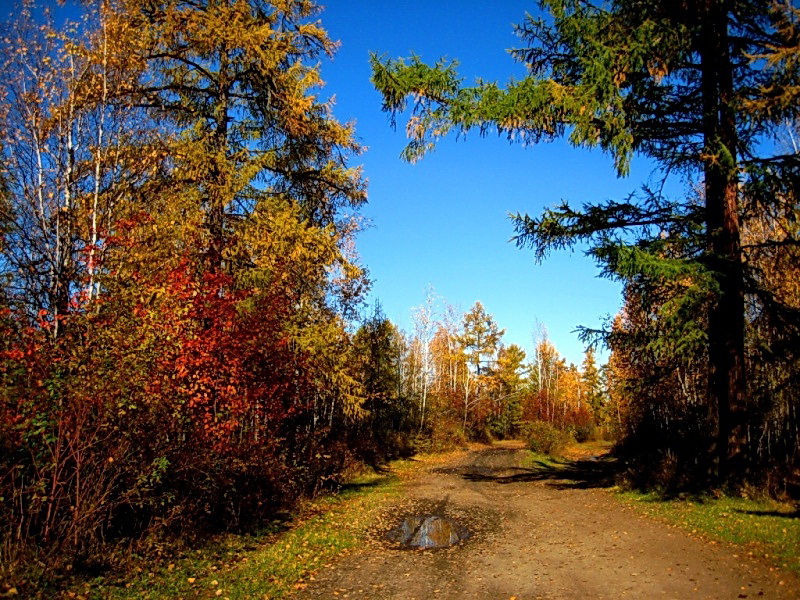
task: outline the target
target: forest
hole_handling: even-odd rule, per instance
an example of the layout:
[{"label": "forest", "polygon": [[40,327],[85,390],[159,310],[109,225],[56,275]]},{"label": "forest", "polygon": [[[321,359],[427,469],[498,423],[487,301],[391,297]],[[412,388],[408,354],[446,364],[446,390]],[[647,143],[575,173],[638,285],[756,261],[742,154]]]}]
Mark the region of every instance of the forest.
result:
[{"label": "forest", "polygon": [[[366,176],[356,164],[362,149],[352,125],[340,123],[319,96],[321,59],[337,49],[320,22],[320,6],[309,0],[86,0],[81,21],[57,25],[33,2],[3,25],[0,102],[0,561],[6,571],[34,561],[60,571],[104,563],[112,546],[144,547],[154,540],[248,530],[301,499],[337,488],[358,464],[377,467],[390,458],[494,439],[521,438],[543,453],[554,453],[571,440],[613,439],[632,485],[680,490],[719,489],[734,493],[747,485],[777,496],[800,493],[800,305],[797,113],[800,84],[800,12],[789,2],[738,1],[695,3],[617,1],[602,9],[581,0],[548,0],[549,21],[531,17],[518,28],[525,47],[514,52],[530,75],[503,88],[487,83],[465,88],[453,64],[372,57],[373,81],[392,120],[408,118],[409,160],[419,159],[446,134],[475,129],[530,143],[567,135],[576,146],[601,146],[624,174],[634,153],[653,157],[666,171],[681,170],[692,182],[683,198],[667,198],[647,186],[623,200],[549,209],[539,217],[516,216],[517,242],[543,260],[550,251],[587,241],[603,273],[624,283],[624,305],[604,330],[582,332],[588,347],[581,365],[567,364],[541,327],[532,356],[503,340],[504,330],[480,301],[463,313],[431,294],[413,313],[413,330],[404,332],[365,299],[371,281],[357,254],[358,210],[367,200]],[[596,343],[612,351],[607,365],[597,364]]]}]

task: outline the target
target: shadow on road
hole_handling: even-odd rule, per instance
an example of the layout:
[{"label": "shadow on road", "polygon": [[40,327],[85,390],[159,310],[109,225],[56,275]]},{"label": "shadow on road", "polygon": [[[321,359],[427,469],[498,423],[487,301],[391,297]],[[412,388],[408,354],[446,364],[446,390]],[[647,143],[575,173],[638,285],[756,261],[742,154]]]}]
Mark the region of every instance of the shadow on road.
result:
[{"label": "shadow on road", "polygon": [[572,460],[549,464],[539,460],[531,467],[482,466],[478,465],[448,469],[447,472],[460,475],[466,480],[476,482],[489,482],[503,485],[533,482],[545,482],[558,489],[578,489],[607,488],[613,486],[621,469],[621,465],[617,459],[609,456],[602,456],[589,459]]}]

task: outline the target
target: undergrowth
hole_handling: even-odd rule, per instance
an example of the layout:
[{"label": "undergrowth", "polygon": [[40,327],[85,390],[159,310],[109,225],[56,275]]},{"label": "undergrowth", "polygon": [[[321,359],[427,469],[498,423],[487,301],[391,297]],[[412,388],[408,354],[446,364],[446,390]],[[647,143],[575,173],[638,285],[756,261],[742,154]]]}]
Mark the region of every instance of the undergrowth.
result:
[{"label": "undergrowth", "polygon": [[574,444],[575,440],[570,433],[561,430],[546,422],[536,421],[535,422],[525,423],[522,428],[521,436],[530,450],[534,452],[555,457],[561,457],[569,446]]},{"label": "undergrowth", "polygon": [[305,581],[317,570],[361,544],[365,532],[386,502],[400,493],[402,482],[430,466],[453,458],[451,453],[434,456],[421,456],[414,460],[396,460],[386,469],[365,473],[355,478],[338,493],[320,497],[301,506],[294,517],[287,521],[276,521],[257,534],[220,536],[198,548],[176,554],[170,558],[168,552],[162,554],[162,558],[143,557],[132,571],[90,579],[74,580],[66,592],[67,597],[89,600],[163,600],[179,598],[219,598],[224,599],[281,598],[306,585]]}]

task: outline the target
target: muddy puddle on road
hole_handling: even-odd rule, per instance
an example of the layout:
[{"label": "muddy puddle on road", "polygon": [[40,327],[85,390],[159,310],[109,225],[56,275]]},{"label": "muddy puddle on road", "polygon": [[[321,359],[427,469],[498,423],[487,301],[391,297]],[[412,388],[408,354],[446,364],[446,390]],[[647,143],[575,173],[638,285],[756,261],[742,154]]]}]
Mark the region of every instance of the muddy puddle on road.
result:
[{"label": "muddy puddle on road", "polygon": [[500,512],[488,507],[471,506],[452,502],[448,499],[417,498],[390,507],[380,519],[380,525],[372,530],[371,539],[384,547],[402,551],[411,550],[457,552],[476,541],[484,542],[495,535],[501,528],[501,519]]},{"label": "muddy puddle on road", "polygon": [[467,528],[459,523],[446,517],[437,515],[415,515],[405,518],[400,525],[387,533],[387,539],[407,548],[420,548],[424,549],[449,547],[469,538],[471,534]]}]

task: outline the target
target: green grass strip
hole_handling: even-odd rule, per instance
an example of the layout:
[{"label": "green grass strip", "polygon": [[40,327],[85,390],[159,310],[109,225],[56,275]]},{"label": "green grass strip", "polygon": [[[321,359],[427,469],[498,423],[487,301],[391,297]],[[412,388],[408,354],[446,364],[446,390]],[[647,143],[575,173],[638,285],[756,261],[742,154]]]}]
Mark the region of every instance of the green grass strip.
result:
[{"label": "green grass strip", "polygon": [[692,534],[699,535],[711,540],[728,542],[741,546],[744,552],[752,556],[764,558],[774,566],[790,570],[800,575],[800,510],[792,504],[732,497],[709,497],[678,499],[665,499],[661,494],[632,492],[619,492],[625,502],[644,513],[677,525]]},{"label": "green grass strip", "polygon": [[520,467],[536,470],[553,471],[563,470],[567,462],[558,458],[553,457],[549,455],[537,452],[528,449],[523,455]]},{"label": "green grass strip", "polygon": [[369,473],[356,478],[340,492],[309,502],[299,510],[299,516],[286,526],[279,523],[257,535],[225,535],[170,560],[168,548],[156,565],[152,560],[142,560],[135,573],[121,574],[117,577],[101,577],[73,586],[67,595],[75,598],[119,600],[140,599],[146,600],[204,598],[236,599],[281,598],[303,585],[303,580],[338,557],[363,544],[364,535],[387,502],[399,496],[402,482],[444,458],[438,457],[419,457],[414,461],[396,461],[391,464],[391,471],[384,473]]}]

